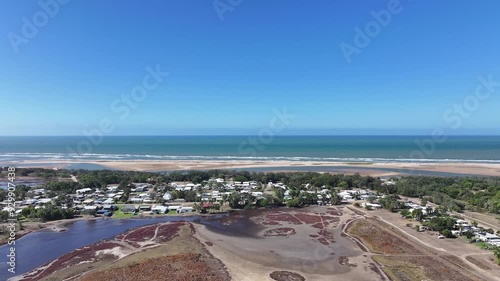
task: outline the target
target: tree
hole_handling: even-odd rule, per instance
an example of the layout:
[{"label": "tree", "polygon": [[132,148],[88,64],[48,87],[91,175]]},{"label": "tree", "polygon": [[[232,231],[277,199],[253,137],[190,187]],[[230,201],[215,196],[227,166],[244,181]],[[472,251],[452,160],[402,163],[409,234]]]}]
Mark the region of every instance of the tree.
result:
[{"label": "tree", "polygon": [[402,209],[400,212],[401,216],[406,218],[407,217],[411,214],[410,213],[408,209]]},{"label": "tree", "polygon": [[289,207],[293,207],[298,208],[296,207],[301,207],[301,203],[298,198],[293,198],[289,200],[286,203],[287,206]]},{"label": "tree", "polygon": [[186,201],[187,202],[196,202],[197,200],[197,193],[194,191],[186,191],[184,194],[184,198]]},{"label": "tree", "polygon": [[424,207],[426,206],[428,202],[427,197],[426,199],[425,197],[421,199],[421,204],[420,205]]},{"label": "tree", "polygon": [[234,192],[230,194],[228,198],[228,202],[231,208],[235,209],[239,209],[243,207],[245,205],[241,204],[242,199],[240,193],[236,192]]},{"label": "tree", "polygon": [[10,213],[7,211],[0,211],[0,221],[5,222],[9,219]]},{"label": "tree", "polygon": [[391,211],[391,212],[395,212],[401,207],[401,203],[398,201],[396,196],[392,195],[388,196],[384,196],[386,197],[380,199],[379,202],[382,207]]},{"label": "tree", "polygon": [[463,233],[463,234],[466,238],[470,240],[471,239],[475,236],[474,235],[471,231],[467,231]]},{"label": "tree", "polygon": [[441,232],[445,229],[451,230],[454,226],[456,221],[454,218],[448,217],[433,217],[427,225],[432,230]]},{"label": "tree", "polygon": [[494,230],[491,228],[487,229],[484,230],[484,231],[491,234],[494,234]]},{"label": "tree", "polygon": [[416,209],[412,211],[412,216],[415,220],[420,221],[423,219],[424,215],[423,216],[423,211],[420,209]]},{"label": "tree", "polygon": [[345,181],[341,181],[338,185],[338,187],[341,187],[343,189],[347,189],[349,188],[349,184]]},{"label": "tree", "polygon": [[452,230],[446,229],[445,229],[440,232],[440,233],[447,238],[455,238],[457,237],[453,235],[451,231]]},{"label": "tree", "polygon": [[284,195],[285,197],[284,193],[285,193],[283,189],[280,187],[276,188],[275,189],[275,194],[276,198],[280,199],[282,202],[284,199]]},{"label": "tree", "polygon": [[128,193],[124,193],[121,197],[120,199],[123,203],[127,203],[129,199],[129,195]]},{"label": "tree", "polygon": [[340,205],[342,202],[342,197],[336,193],[332,193],[331,195],[330,202],[333,205]]},{"label": "tree", "polygon": [[496,246],[493,250],[494,255],[497,259],[497,264],[499,264],[500,266],[500,247]]},{"label": "tree", "polygon": [[239,175],[233,178],[235,179],[232,179],[236,182],[244,182],[248,181],[248,177],[247,179],[246,177],[242,175]]}]

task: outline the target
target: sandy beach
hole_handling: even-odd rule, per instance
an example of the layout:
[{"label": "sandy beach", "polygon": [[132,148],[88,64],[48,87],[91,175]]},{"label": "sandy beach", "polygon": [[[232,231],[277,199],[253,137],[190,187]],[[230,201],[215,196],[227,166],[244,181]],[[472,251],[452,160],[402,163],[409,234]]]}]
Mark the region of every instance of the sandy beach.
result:
[{"label": "sandy beach", "polygon": [[486,163],[457,163],[453,162],[429,163],[359,162],[323,162],[301,161],[254,161],[232,160],[225,161],[207,160],[124,160],[110,161],[104,160],[100,161],[94,160],[59,160],[55,161],[37,160],[31,160],[27,161],[14,161],[5,164],[21,167],[38,167],[64,169],[64,168],[79,169],[85,169],[89,165],[95,165],[99,167],[118,170],[145,171],[201,170],[218,169],[266,169],[266,171],[289,171],[299,169],[303,171],[316,171],[323,166],[325,168],[321,171],[350,174],[359,173],[362,175],[383,176],[402,174],[408,173],[408,171],[424,171],[457,174],[488,176],[495,176],[500,175],[500,164]]}]

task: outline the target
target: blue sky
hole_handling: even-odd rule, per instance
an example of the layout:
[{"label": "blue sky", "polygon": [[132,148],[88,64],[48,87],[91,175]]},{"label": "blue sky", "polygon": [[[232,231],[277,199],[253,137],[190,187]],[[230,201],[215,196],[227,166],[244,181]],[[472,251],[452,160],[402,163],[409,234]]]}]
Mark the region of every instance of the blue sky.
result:
[{"label": "blue sky", "polygon": [[[274,115],[273,110],[285,108],[295,117],[280,134],[429,134],[435,128],[445,128],[449,134],[499,134],[500,87],[460,117],[452,107],[470,100],[479,84],[478,77],[491,75],[494,81],[500,81],[500,39],[498,35],[500,2],[495,0],[473,1],[399,1],[399,11],[370,41],[347,61],[340,47],[342,41],[355,47],[355,26],[363,30],[374,18],[370,11],[388,10],[388,1],[353,1],[245,0],[219,17],[212,1],[138,1],[74,0],[62,5],[30,39],[23,36],[23,16],[31,23],[43,10],[38,1],[8,1],[0,1],[0,119],[0,135],[79,135],[85,129],[96,128],[105,117],[116,127],[109,134],[117,135],[152,134],[253,134],[268,126]],[[123,119],[111,109],[112,103],[142,83],[147,65],[170,74]],[[24,43],[12,44],[13,36],[23,37]]]}]

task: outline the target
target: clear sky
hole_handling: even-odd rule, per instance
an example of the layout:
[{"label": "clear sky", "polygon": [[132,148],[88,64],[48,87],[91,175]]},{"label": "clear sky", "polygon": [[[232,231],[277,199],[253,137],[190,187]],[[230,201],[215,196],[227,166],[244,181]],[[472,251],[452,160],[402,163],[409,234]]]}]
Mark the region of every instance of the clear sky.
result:
[{"label": "clear sky", "polygon": [[[220,0],[218,13],[212,1],[180,0],[175,1],[145,0],[74,0],[64,4],[47,0],[39,2],[54,2],[45,9],[36,1],[0,0],[0,135],[79,135],[85,129],[97,128],[102,119],[109,120],[117,127],[108,134],[254,134],[268,126],[274,115],[273,110],[286,111],[295,116],[280,134],[429,134],[434,128],[443,127],[451,134],[500,134],[500,84],[490,93],[483,86],[480,99],[474,95],[481,75],[500,82],[500,0],[445,0],[441,1],[403,0],[397,5],[386,0],[376,1],[243,0],[235,7],[225,6],[238,0]],[[132,88],[142,85],[148,66],[170,73],[148,95],[125,115],[112,106],[115,100],[131,95]],[[372,11],[386,10],[391,16],[370,39],[368,44],[356,44],[356,26],[363,30],[374,19]],[[342,42],[358,50],[347,59],[341,47]],[[460,115],[452,105],[470,103]],[[35,33],[29,28],[32,23],[36,29]]]}]

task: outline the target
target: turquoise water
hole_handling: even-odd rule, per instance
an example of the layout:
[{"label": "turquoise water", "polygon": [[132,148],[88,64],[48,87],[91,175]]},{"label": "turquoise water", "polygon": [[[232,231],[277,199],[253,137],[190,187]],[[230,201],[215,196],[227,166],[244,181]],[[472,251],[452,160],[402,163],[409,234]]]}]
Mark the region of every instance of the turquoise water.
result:
[{"label": "turquoise water", "polygon": [[[429,136],[278,136],[260,139],[256,137],[238,136],[105,136],[100,143],[93,144],[85,136],[74,136],[72,137],[0,137],[0,161],[12,161],[36,159],[45,160],[77,159],[86,160],[204,160],[270,160],[325,161],[340,162],[344,161],[383,162],[488,162],[500,163],[500,136],[450,136],[442,143],[433,142]],[[423,148],[417,144],[426,141],[427,145]]]}]

